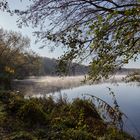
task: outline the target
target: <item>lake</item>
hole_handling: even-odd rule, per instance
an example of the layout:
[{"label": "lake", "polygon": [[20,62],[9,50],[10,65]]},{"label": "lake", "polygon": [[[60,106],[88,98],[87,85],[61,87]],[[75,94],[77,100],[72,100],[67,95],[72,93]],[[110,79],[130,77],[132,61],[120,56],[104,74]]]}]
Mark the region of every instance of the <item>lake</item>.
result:
[{"label": "lake", "polygon": [[75,98],[88,98],[90,97],[84,94],[89,94],[94,95],[102,99],[108,103],[108,104],[113,105],[112,95],[111,97],[110,92],[108,88],[108,87],[112,89],[110,90],[113,91],[117,100],[118,105],[120,106],[120,110],[127,115],[128,119],[124,119],[124,126],[125,130],[135,136],[140,136],[140,86],[136,83],[132,83],[126,84],[128,83],[121,82],[120,77],[117,79],[117,82],[111,84],[109,81],[103,83],[91,85],[82,85],[80,81],[84,78],[80,76],[81,77],[67,77],[63,78],[57,77],[36,77],[28,79],[22,80],[16,80],[14,85],[16,85],[16,89],[23,89],[25,92],[25,97],[38,97],[36,98],[43,97],[53,96],[55,100],[57,98],[61,95],[68,98],[68,101],[72,101]]},{"label": "lake", "polygon": [[[58,92],[50,93],[49,95],[53,96],[55,99],[59,97],[60,95],[60,94],[64,97],[68,96],[67,97],[69,101],[71,101],[75,98],[79,97],[80,98],[90,98],[84,94],[89,94],[94,95],[102,99],[111,105],[113,104],[112,96],[109,93],[109,91],[108,86],[115,94],[115,96],[122,112],[126,114],[128,118],[124,120],[124,124],[125,130],[135,136],[140,136],[140,95],[140,86],[139,86],[135,83],[128,84],[124,83],[111,84],[109,83],[101,83],[103,84],[93,85],[86,85],[69,89],[65,89]],[[36,94],[32,96],[34,97],[47,97],[48,95],[47,93],[46,95],[39,93],[41,94]]]}]

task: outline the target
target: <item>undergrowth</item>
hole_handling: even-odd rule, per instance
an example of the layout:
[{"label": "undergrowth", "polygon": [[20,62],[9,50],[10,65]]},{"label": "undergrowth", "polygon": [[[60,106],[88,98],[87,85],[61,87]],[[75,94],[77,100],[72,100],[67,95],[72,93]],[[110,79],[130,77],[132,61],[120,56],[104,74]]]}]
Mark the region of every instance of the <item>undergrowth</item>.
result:
[{"label": "undergrowth", "polygon": [[134,140],[131,136],[126,133],[121,131],[114,126],[105,123],[102,118],[101,118],[92,101],[90,100],[75,99],[73,102],[69,103],[65,99],[61,98],[56,101],[54,101],[52,97],[46,98],[37,99],[35,98],[25,99],[20,93],[4,91],[0,91],[0,138],[3,140]]}]

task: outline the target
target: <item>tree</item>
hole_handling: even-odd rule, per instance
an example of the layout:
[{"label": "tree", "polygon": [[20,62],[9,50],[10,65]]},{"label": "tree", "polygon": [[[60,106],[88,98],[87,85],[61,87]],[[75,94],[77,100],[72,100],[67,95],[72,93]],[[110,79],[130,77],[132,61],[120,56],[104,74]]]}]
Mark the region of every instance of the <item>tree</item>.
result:
[{"label": "tree", "polygon": [[2,29],[0,29],[0,85],[4,86],[7,89],[11,88],[10,87],[10,83],[13,78],[24,78],[25,76],[36,75],[38,74],[38,70],[40,67],[40,63],[39,59],[36,54],[35,54],[29,49],[30,45],[30,41],[28,37],[24,37],[19,33],[10,31],[6,31]]},{"label": "tree", "polygon": [[[48,42],[48,40],[52,41],[56,43],[56,45],[63,45],[69,49],[61,58],[61,62],[62,66],[65,66],[67,62],[71,62],[73,60],[77,60],[82,61],[88,57],[90,62],[90,70],[89,74],[91,79],[97,80],[103,77],[107,78],[109,74],[114,73],[117,69],[121,67],[125,64],[131,59],[136,60],[140,52],[140,1],[138,0],[58,0],[45,0],[47,1],[39,0],[35,0],[33,4],[25,11],[21,11],[18,13],[21,17],[21,21],[18,25],[29,25],[29,23],[35,26],[40,26],[40,31],[35,32],[38,38],[38,41]],[[50,27],[46,26],[48,21],[49,23]]]}]

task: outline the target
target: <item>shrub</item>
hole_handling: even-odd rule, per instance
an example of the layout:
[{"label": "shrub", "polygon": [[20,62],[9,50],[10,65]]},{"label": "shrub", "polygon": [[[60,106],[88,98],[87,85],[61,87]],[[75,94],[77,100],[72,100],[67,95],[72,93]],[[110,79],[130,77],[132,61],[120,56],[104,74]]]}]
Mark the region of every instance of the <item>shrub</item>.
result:
[{"label": "shrub", "polygon": [[50,134],[49,138],[47,139],[54,140],[97,140],[92,134],[87,132],[88,131],[77,130],[71,129],[67,129],[69,130],[59,131],[54,133],[54,132]]},{"label": "shrub", "polygon": [[8,138],[10,140],[36,140],[38,139],[34,137],[34,136],[27,132],[21,131],[20,132],[12,134],[13,135]]},{"label": "shrub", "polygon": [[71,112],[75,113],[75,115],[76,117],[78,113],[76,112],[79,112],[81,109],[84,114],[84,116],[85,118],[90,117],[98,119],[102,119],[101,118],[96,109],[93,103],[89,100],[83,100],[78,98],[74,100],[71,107]]},{"label": "shrub", "polygon": [[26,100],[25,100],[19,96],[15,96],[15,97],[10,99],[9,102],[9,104],[7,104],[7,110],[10,114],[15,115],[16,115],[16,114],[23,105],[25,104]]},{"label": "shrub", "polygon": [[115,128],[112,126],[113,127],[109,127],[107,133],[106,132],[104,140],[135,140],[135,139],[126,133],[118,130],[119,129]]},{"label": "shrub", "polygon": [[2,90],[0,90],[0,101],[4,103],[8,103],[11,96],[11,92]]},{"label": "shrub", "polygon": [[25,103],[20,109],[18,113],[18,115],[21,119],[23,121],[27,124],[32,125],[41,124],[39,125],[46,124],[48,121],[47,116],[45,112],[43,110],[41,105],[39,104],[37,104],[39,103],[34,101],[36,100],[27,100],[29,101]]},{"label": "shrub", "polygon": [[51,95],[50,97],[46,98],[42,98],[38,99],[40,104],[42,105],[44,110],[46,111],[44,112],[50,113],[51,113],[51,112],[56,106],[56,104],[53,99]]}]

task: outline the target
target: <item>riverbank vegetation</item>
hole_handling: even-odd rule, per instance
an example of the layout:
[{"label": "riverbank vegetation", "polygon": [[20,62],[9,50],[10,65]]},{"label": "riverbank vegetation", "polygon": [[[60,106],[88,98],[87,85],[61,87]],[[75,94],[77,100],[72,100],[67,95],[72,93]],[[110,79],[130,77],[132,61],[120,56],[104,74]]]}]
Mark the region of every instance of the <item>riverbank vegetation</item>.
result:
[{"label": "riverbank vegetation", "polygon": [[135,140],[132,137],[118,129],[116,126],[104,122],[97,110],[95,106],[91,100],[86,100],[76,99],[71,103],[61,97],[54,101],[52,97],[39,99],[35,98],[25,99],[21,93],[15,92],[1,91],[0,94],[0,137],[4,140],[60,140],[58,139],[65,140],[71,140],[69,139],[76,140],[115,140]]},{"label": "riverbank vegetation", "polygon": [[27,76],[34,75],[38,75],[41,63],[39,58],[30,48],[30,41],[28,37],[25,37],[23,36],[19,33],[11,31],[7,31],[3,29],[0,29],[0,88],[3,89],[11,89],[11,80],[17,78],[22,79],[26,77]]}]

